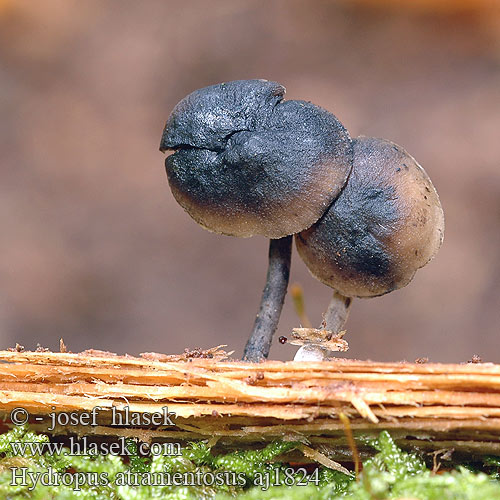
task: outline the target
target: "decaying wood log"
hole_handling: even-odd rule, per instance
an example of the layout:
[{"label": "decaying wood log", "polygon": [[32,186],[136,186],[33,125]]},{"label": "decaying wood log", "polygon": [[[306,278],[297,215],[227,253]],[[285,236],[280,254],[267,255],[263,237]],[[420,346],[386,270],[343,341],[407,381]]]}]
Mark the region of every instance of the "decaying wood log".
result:
[{"label": "decaying wood log", "polygon": [[[97,425],[57,425],[49,433],[53,435],[74,434],[81,436],[135,436],[145,441],[164,440],[182,442],[198,439],[209,439],[211,443],[225,449],[259,446],[275,439],[298,440],[336,460],[349,459],[350,452],[339,415],[345,413],[356,436],[376,436],[383,429],[389,430],[400,446],[418,448],[428,451],[453,448],[457,454],[475,455],[500,454],[500,365],[487,363],[449,364],[424,363],[384,363],[343,359],[321,362],[277,362],[248,363],[230,360],[221,348],[193,351],[179,356],[171,356],[149,353],[140,357],[122,356],[96,351],[69,353],[0,351],[0,413],[6,426],[12,425],[9,413],[15,408],[25,408],[30,415],[31,428],[45,432],[53,425],[51,413],[88,412],[99,406]],[[165,405],[175,414],[174,425],[148,425],[120,426],[112,425],[113,408],[120,413],[127,407],[130,414],[160,413]],[[361,453],[368,448],[359,442]]]}]

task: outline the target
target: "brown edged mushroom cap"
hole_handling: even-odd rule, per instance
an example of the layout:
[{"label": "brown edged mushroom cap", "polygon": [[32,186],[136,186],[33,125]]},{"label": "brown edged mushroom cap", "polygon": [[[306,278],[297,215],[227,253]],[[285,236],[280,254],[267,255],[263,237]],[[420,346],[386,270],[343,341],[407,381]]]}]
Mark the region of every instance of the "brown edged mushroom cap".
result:
[{"label": "brown edged mushroom cap", "polygon": [[300,255],[313,275],[322,282],[348,297],[367,297],[378,296],[403,287],[410,282],[416,271],[432,259],[442,243],[444,232],[444,216],[437,192],[423,168],[401,147],[389,141],[375,138],[361,137],[353,140],[354,158],[352,171],[344,189],[321,219],[310,228],[296,235],[296,245]]},{"label": "brown edged mushroom cap", "polygon": [[245,237],[258,234],[275,239],[296,233],[310,226],[320,218],[345,184],[352,165],[352,142],[347,131],[333,114],[308,102],[298,101],[282,101],[285,89],[279,84],[262,80],[246,80],[223,83],[198,90],[184,98],[174,109],[165,126],[160,149],[176,151],[166,159],[167,176],[174,197],[195,221],[208,230],[222,234]]}]

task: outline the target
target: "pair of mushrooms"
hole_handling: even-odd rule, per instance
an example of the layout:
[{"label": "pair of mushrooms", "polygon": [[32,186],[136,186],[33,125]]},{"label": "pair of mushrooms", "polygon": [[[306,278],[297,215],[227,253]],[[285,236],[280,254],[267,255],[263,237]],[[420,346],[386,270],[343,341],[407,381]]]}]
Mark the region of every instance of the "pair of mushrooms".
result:
[{"label": "pair of mushrooms", "polygon": [[[444,217],[437,193],[425,171],[404,149],[387,140],[364,137],[353,139],[333,114],[309,102],[284,99],[285,89],[279,83],[262,80],[243,80],[218,84],[194,91],[176,105],[165,126],[160,147],[160,151],[174,150],[166,159],[167,176],[174,197],[195,221],[208,230],[222,234],[243,237],[261,235],[270,238],[268,273],[259,312],[244,352],[244,360],[255,361],[267,358],[278,322],[288,285],[293,234],[299,254],[315,278],[334,289],[333,299],[324,317],[322,328],[336,334],[343,328],[353,298],[379,296],[408,285],[417,270],[434,257],[443,239]],[[298,359],[315,358],[319,347],[304,346]]]}]

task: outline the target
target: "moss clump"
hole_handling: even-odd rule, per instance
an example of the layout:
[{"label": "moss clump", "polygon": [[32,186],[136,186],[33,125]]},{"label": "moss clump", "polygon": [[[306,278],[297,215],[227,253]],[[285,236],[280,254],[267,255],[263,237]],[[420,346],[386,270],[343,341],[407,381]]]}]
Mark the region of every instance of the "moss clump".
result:
[{"label": "moss clump", "polygon": [[[378,439],[370,442],[377,453],[363,464],[363,471],[358,482],[353,477],[320,467],[307,474],[278,460],[281,455],[297,447],[297,443],[281,442],[273,443],[260,450],[215,455],[204,442],[191,443],[183,449],[180,455],[139,456],[135,441],[127,440],[127,458],[109,454],[70,455],[70,448],[60,447],[50,453],[49,437],[29,431],[26,427],[18,427],[0,436],[0,498],[11,500],[74,500],[78,499],[119,500],[147,500],[151,498],[196,500],[201,499],[228,500],[232,498],[247,499],[335,500],[341,498],[355,500],[399,499],[444,500],[448,499],[481,500],[500,498],[500,483],[496,477],[499,461],[495,458],[488,459],[484,465],[489,474],[461,466],[450,472],[435,475],[416,454],[401,452],[387,432],[382,432]],[[27,445],[20,454],[18,444]]]},{"label": "moss clump", "polygon": [[481,472],[472,472],[461,465],[453,471],[437,474],[428,469],[424,461],[415,454],[401,452],[387,432],[382,432],[377,440],[372,443],[379,452],[364,464],[360,482],[351,484],[346,498],[354,500],[393,499],[449,500],[487,500],[500,498],[500,482],[493,477]]}]

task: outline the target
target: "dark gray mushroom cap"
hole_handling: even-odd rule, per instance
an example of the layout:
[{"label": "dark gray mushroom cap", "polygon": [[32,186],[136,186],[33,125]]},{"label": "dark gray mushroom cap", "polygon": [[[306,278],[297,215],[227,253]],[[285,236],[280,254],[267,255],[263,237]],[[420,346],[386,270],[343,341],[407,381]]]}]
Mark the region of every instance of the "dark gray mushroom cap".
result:
[{"label": "dark gray mushroom cap", "polygon": [[344,189],[323,217],[310,228],[296,235],[296,245],[299,253],[313,275],[321,281],[348,297],[368,297],[381,295],[405,286],[410,282],[416,271],[433,258],[442,243],[444,231],[444,214],[436,191],[425,171],[404,149],[389,141],[381,139],[363,137],[354,140],[354,159],[352,172]]},{"label": "dark gray mushroom cap", "polygon": [[166,158],[167,177],[174,196],[181,206],[202,226],[217,233],[246,237],[259,234],[273,239],[296,233],[310,226],[319,219],[344,186],[352,165],[352,142],[346,130],[334,115],[319,107],[304,101],[283,101],[284,88],[277,83],[259,80],[229,82],[197,90],[182,100],[174,109],[166,124],[160,147],[162,151],[172,149],[176,152]]}]

